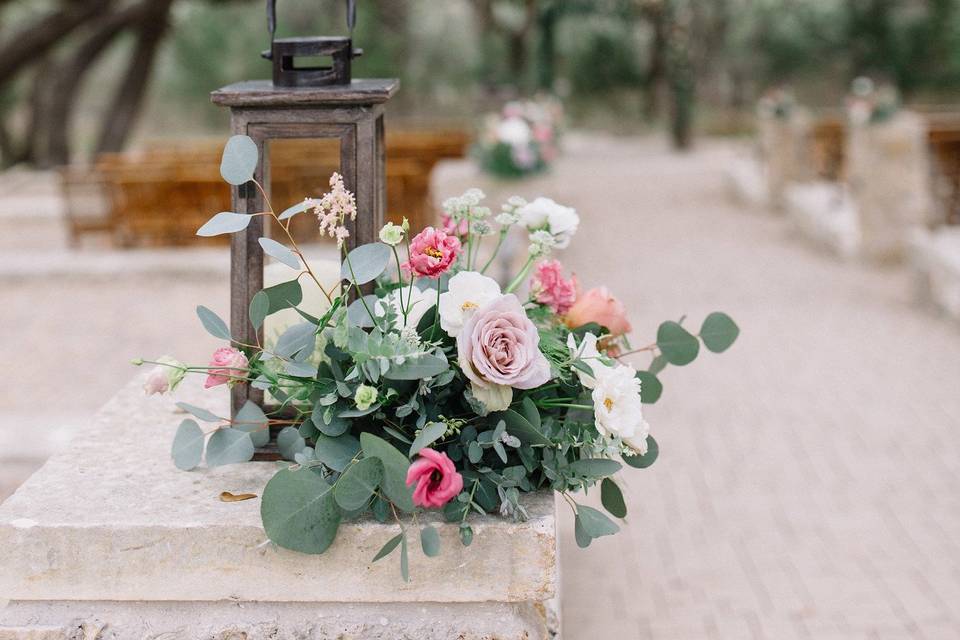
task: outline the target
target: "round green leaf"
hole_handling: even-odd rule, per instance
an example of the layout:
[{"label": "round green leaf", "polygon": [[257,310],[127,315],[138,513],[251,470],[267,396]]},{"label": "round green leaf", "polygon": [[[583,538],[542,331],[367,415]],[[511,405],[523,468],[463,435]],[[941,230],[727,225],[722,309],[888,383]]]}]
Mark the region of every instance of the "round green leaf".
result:
[{"label": "round green leaf", "polygon": [[641,381],[641,401],[646,404],[654,404],[660,397],[663,390],[663,386],[661,382],[655,374],[649,371],[638,371],[635,376]]},{"label": "round green leaf", "polygon": [[306,445],[304,438],[300,435],[299,430],[295,427],[289,426],[281,430],[277,438],[277,446],[282,457],[287,460],[293,461],[295,454],[300,452]]},{"label": "round green leaf", "polygon": [[315,437],[316,446],[314,450],[316,458],[335,471],[344,471],[360,449],[360,443],[354,436],[345,433],[337,437],[330,437],[321,433]]},{"label": "round green leaf", "polygon": [[610,478],[604,478],[601,483],[601,500],[604,507],[607,511],[616,517],[623,518],[627,515],[627,510],[622,492],[618,485]]},{"label": "round green leaf", "polygon": [[583,505],[577,505],[577,514],[576,518],[583,530],[589,537],[594,538],[615,534],[619,531],[619,527],[611,520],[599,510]]},{"label": "round green leaf", "polygon": [[406,477],[410,462],[407,457],[383,439],[368,432],[363,432],[360,436],[361,447],[365,456],[379,458],[383,464],[384,470],[382,485],[383,493],[399,508],[408,512],[413,510],[412,491],[406,484]]},{"label": "round green leaf", "polygon": [[269,302],[269,308],[268,315],[284,309],[294,307],[302,302],[303,295],[301,286],[298,281],[294,280],[269,287],[263,290],[267,295]]},{"label": "round green leaf", "polygon": [[300,261],[296,254],[284,245],[270,238],[263,237],[258,240],[263,252],[287,266],[293,269],[301,269]]},{"label": "round green leaf", "polygon": [[227,142],[222,155],[220,171],[223,179],[231,185],[241,185],[253,179],[259,156],[257,145],[248,135],[234,135]]},{"label": "round green leaf", "polygon": [[255,330],[259,330],[263,325],[265,319],[269,313],[270,307],[270,302],[268,294],[263,290],[256,293],[250,301],[249,310],[249,316],[251,324]]},{"label": "round green leaf", "polygon": [[647,440],[647,453],[642,455],[626,456],[621,457],[628,466],[641,469],[650,467],[656,460],[659,454],[659,449],[658,444],[654,438],[648,435]]},{"label": "round green leaf", "polygon": [[171,453],[175,466],[183,471],[189,471],[198,466],[203,456],[204,444],[204,434],[197,422],[191,419],[185,419],[180,424],[173,441]]},{"label": "round green leaf", "polygon": [[422,551],[427,557],[435,557],[439,555],[440,551],[440,539],[439,534],[435,528],[431,525],[427,525],[421,529],[420,535]]},{"label": "round green leaf", "polygon": [[231,212],[219,212],[197,230],[196,235],[203,237],[210,237],[225,234],[234,233],[246,229],[252,219],[251,215]]},{"label": "round green leaf", "polygon": [[255,447],[262,447],[267,445],[270,439],[269,420],[260,407],[253,402],[248,400],[237,413],[232,425],[237,430],[249,433],[252,442]]},{"label": "round green leaf", "polygon": [[378,242],[358,246],[348,254],[341,267],[341,279],[354,282],[359,285],[370,282],[383,273],[392,259],[392,251],[389,245]]},{"label": "round green leaf", "polygon": [[409,451],[409,456],[413,456],[423,449],[442,437],[446,433],[447,425],[442,422],[427,423],[414,440]]},{"label": "round green leaf", "polygon": [[295,471],[287,469],[279,471],[267,484],[264,490],[261,503],[261,516],[265,531],[270,540],[282,547],[304,553],[319,554],[326,550],[335,539],[342,513],[334,500],[332,488],[316,473],[310,469],[302,468]]},{"label": "round green leaf", "polygon": [[334,496],[338,505],[346,511],[356,511],[365,506],[380,484],[383,474],[383,466],[378,458],[364,458],[348,467],[337,482],[334,491]]},{"label": "round green leaf", "polygon": [[700,331],[700,336],[706,348],[715,353],[721,353],[730,347],[736,340],[740,331],[735,322],[727,315],[721,312],[715,312],[708,315],[704,321]]},{"label": "round green leaf", "polygon": [[207,446],[206,459],[208,467],[213,467],[250,461],[254,454],[254,445],[249,433],[231,428],[223,428],[215,432],[211,437]]},{"label": "round green leaf", "polygon": [[613,460],[598,458],[584,458],[573,462],[569,465],[568,470],[578,476],[595,478],[612,475],[622,469],[621,464]]},{"label": "round green leaf", "polygon": [[668,321],[661,324],[657,333],[657,346],[667,361],[671,364],[681,366],[688,364],[695,359],[699,351],[699,342],[697,338],[684,329],[678,322]]}]

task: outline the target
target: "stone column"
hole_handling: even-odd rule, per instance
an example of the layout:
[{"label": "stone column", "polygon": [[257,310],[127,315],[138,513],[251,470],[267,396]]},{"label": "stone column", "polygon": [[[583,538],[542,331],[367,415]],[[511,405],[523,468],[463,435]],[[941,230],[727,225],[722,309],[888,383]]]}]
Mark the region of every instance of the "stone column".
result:
[{"label": "stone column", "polygon": [[858,212],[862,242],[861,254],[869,259],[888,262],[901,260],[905,256],[912,228],[929,224],[932,213],[929,160],[926,127],[921,116],[908,111],[901,111],[886,122],[850,125],[847,146],[849,187]]},{"label": "stone column", "polygon": [[[0,602],[9,601],[0,611],[0,639],[227,639],[473,639],[528,640],[549,638],[547,608],[558,586],[553,495],[547,493],[527,495],[524,504],[531,518],[519,524],[493,515],[472,521],[475,536],[470,548],[460,545],[457,524],[446,524],[436,511],[420,518],[439,529],[442,549],[440,557],[427,558],[414,543],[409,548],[410,583],[401,580],[397,555],[372,563],[379,548],[399,531],[398,526],[365,519],[343,523],[335,544],[319,557],[276,548],[268,541],[260,524],[259,498],[236,503],[219,501],[220,492],[260,494],[278,463],[248,463],[182,473],[173,466],[169,453],[172,436],[183,415],[167,397],[144,397],[141,378],[134,381],[104,407],[88,425],[77,431],[68,449],[54,456],[0,508]],[[226,392],[202,392],[196,383],[178,390],[179,399],[227,415],[228,399]]]}]

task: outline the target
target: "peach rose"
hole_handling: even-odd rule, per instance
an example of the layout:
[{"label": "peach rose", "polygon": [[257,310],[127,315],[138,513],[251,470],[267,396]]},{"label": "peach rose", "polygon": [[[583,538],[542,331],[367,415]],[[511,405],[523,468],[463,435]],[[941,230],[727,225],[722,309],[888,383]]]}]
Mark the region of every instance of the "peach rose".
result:
[{"label": "peach rose", "polygon": [[631,326],[626,316],[626,311],[624,305],[610,293],[606,287],[598,287],[590,290],[580,296],[567,313],[565,320],[568,327],[572,329],[594,322],[608,329],[612,336],[618,336],[631,332]]}]

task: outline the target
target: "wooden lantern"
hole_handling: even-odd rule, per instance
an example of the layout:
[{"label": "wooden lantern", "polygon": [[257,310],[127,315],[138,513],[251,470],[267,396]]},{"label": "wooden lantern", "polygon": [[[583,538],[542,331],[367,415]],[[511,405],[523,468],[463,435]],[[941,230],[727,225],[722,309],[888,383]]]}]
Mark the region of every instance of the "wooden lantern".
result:
[{"label": "wooden lantern", "polygon": [[[307,87],[279,87],[267,80],[235,83],[213,92],[210,97],[215,104],[230,108],[232,133],[247,135],[257,144],[260,158],[254,176],[269,194],[270,182],[269,140],[338,138],[340,146],[340,170],[346,187],[356,195],[358,215],[355,221],[346,221],[349,231],[348,248],[375,241],[383,222],[386,197],[384,133],[384,105],[400,87],[397,79],[357,79],[348,84]],[[263,216],[255,216],[244,232],[233,234],[231,242],[231,331],[235,340],[248,344],[262,342],[262,328],[256,333],[248,319],[249,304],[253,296],[263,288],[263,254],[257,240],[264,235]],[[251,214],[264,211],[266,207],[263,197],[252,183],[232,188],[232,211]],[[246,385],[236,385],[232,392],[232,410],[234,415],[248,399],[263,405],[263,392]]]}]

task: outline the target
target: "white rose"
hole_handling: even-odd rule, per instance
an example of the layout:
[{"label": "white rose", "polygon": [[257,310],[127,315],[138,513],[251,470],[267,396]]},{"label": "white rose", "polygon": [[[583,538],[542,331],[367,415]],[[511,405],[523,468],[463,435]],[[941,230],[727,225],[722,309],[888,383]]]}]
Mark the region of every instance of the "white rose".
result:
[{"label": "white rose", "polygon": [[500,286],[496,281],[477,272],[465,271],[456,274],[449,280],[448,291],[440,295],[439,305],[440,325],[451,337],[456,337],[462,329],[467,318],[478,308],[501,295]]},{"label": "white rose", "polygon": [[543,197],[538,198],[520,208],[518,212],[522,223],[532,232],[546,229],[553,237],[557,248],[565,248],[569,245],[571,237],[576,233],[579,223],[579,217],[575,209],[561,205],[551,199]]},{"label": "white rose", "polygon": [[609,365],[605,364],[597,347],[598,337],[591,333],[585,333],[579,347],[576,343],[573,333],[568,334],[567,344],[573,359],[580,360],[585,364],[590,367],[593,372],[592,376],[579,369],[573,368],[583,386],[592,390],[596,384],[596,380],[603,372],[614,368]]},{"label": "white rose", "polygon": [[647,437],[649,433],[649,424],[643,419],[640,391],[640,381],[635,376],[635,369],[619,364],[618,366],[597,371],[596,385],[592,392],[596,426],[601,434],[610,438],[619,437],[623,443],[642,455],[647,452]]},{"label": "white rose", "polygon": [[514,147],[526,145],[530,142],[531,132],[529,125],[522,118],[513,117],[505,119],[498,124],[496,131],[497,138],[502,142]]},{"label": "white rose", "polygon": [[[402,306],[401,301],[400,289],[395,290],[376,302],[375,314],[380,318],[386,314],[387,304],[392,306],[399,319],[401,328],[410,328],[415,329],[426,312],[436,303],[436,292],[432,289],[422,290],[416,286],[402,288]],[[404,323],[403,308],[409,306],[408,315]]]}]

